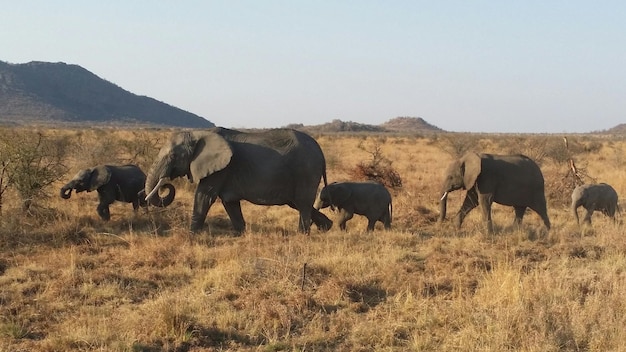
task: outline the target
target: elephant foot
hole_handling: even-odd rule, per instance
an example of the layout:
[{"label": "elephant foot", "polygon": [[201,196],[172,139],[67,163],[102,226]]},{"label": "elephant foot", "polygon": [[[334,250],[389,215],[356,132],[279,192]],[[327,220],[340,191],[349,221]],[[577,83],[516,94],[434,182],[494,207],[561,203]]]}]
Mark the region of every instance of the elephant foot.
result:
[{"label": "elephant foot", "polygon": [[333,222],[332,220],[328,219],[327,220],[327,221],[316,223],[316,227],[317,227],[319,231],[323,232],[327,232],[328,231],[332,228]]},{"label": "elephant foot", "polygon": [[239,229],[241,230],[235,229],[234,229],[233,233],[234,237],[240,237],[244,235],[245,231],[245,229]]},{"label": "elephant foot", "polygon": [[196,224],[192,223],[190,227],[190,234],[196,234],[202,231],[204,224]]},{"label": "elephant foot", "polygon": [[234,223],[231,221],[235,235],[235,236],[239,236],[243,235],[246,231],[246,224],[245,222],[241,223]]}]

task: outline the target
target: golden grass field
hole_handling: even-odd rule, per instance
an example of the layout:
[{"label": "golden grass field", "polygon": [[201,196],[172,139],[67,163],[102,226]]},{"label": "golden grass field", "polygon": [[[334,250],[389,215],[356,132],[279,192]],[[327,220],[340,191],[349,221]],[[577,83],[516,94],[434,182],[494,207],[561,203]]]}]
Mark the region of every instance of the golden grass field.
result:
[{"label": "golden grass field", "polygon": [[[326,156],[329,182],[349,180],[357,163],[367,161],[376,145],[403,179],[403,188],[393,190],[393,229],[385,232],[379,222],[375,233],[365,233],[366,219],[355,215],[344,233],[336,227],[322,234],[314,226],[309,236],[297,233],[297,213],[287,207],[264,207],[243,203],[248,232],[236,238],[219,200],[210,210],[205,232],[188,236],[194,186],[185,180],[177,181],[177,198],[169,208],[134,212],[130,204],[116,202],[111,208],[111,222],[102,222],[96,213],[97,193],[80,193],[65,201],[58,196],[58,188],[80,169],[102,163],[136,162],[146,171],[168,131],[96,129],[92,130],[43,130],[48,135],[63,135],[77,145],[66,160],[69,170],[65,178],[49,189],[50,197],[39,199],[28,213],[23,213],[14,193],[7,193],[0,217],[0,351],[521,351],[626,351],[626,241],[621,217],[616,225],[598,212],[593,216],[593,228],[578,228],[568,208],[570,189],[561,190],[568,163],[547,158],[562,141],[562,135],[474,135],[460,134],[432,136],[315,135]],[[494,204],[494,236],[487,235],[478,209],[471,212],[458,231],[450,222],[464,196],[464,190],[451,193],[446,223],[437,223],[440,182],[458,144],[469,143],[475,151],[498,153],[520,152],[539,159],[544,174],[552,229],[546,232],[536,214],[529,211],[521,228],[513,228],[513,209]],[[568,139],[578,166],[597,181],[610,183],[620,194],[626,194],[626,143],[622,138],[572,134]],[[120,141],[149,140],[148,151],[134,153],[118,149]],[[332,220],[335,216],[327,209],[323,210]]]}]

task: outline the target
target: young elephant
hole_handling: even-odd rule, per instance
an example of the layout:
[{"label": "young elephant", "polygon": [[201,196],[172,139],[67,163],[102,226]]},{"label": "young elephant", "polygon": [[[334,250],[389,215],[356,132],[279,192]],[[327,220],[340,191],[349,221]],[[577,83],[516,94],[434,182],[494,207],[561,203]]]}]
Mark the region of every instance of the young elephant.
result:
[{"label": "young elephant", "polygon": [[[103,220],[110,220],[110,214],[109,207],[115,200],[134,204],[132,209],[137,210],[139,206],[147,206],[147,203],[139,193],[144,191],[146,176],[140,168],[134,165],[115,166],[109,165],[101,165],[79,171],[70,181],[61,188],[60,192],[60,196],[65,199],[69,199],[73,189],[78,193],[85,191],[89,192],[97,190],[99,199],[99,204],[96,211]],[[170,185],[168,194],[164,197],[155,197],[151,204],[158,206],[167,206],[173,201],[175,194],[174,187]]]},{"label": "young elephant", "polygon": [[591,217],[594,211],[600,211],[611,218],[615,223],[615,213],[618,209],[618,196],[616,191],[609,185],[605,183],[598,184],[588,184],[579,186],[574,189],[571,197],[572,201],[571,206],[571,210],[577,222],[580,223],[577,210],[582,205],[586,210],[585,216],[583,220],[586,224],[591,224]]},{"label": "young elephant", "polygon": [[318,209],[335,206],[340,210],[340,221],[339,225],[342,230],[346,230],[346,222],[352,218],[354,213],[366,216],[368,220],[367,231],[373,231],[376,221],[381,221],[384,225],[385,229],[391,229],[392,213],[392,201],[391,196],[387,189],[381,184],[374,182],[348,182],[336,183],[336,182],[322,188],[313,208]]}]

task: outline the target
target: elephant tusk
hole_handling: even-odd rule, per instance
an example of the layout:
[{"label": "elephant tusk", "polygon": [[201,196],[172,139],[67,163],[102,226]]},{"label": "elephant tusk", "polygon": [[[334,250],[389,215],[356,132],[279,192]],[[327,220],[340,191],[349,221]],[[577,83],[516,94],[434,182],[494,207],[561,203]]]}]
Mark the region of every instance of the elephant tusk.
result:
[{"label": "elephant tusk", "polygon": [[447,197],[448,193],[447,190],[446,193],[445,191],[440,199],[440,201],[442,201]]},{"label": "elephant tusk", "polygon": [[161,186],[166,182],[165,179],[166,178],[160,178],[157,184],[153,189],[145,198],[146,202],[147,201],[153,197],[158,191]]}]

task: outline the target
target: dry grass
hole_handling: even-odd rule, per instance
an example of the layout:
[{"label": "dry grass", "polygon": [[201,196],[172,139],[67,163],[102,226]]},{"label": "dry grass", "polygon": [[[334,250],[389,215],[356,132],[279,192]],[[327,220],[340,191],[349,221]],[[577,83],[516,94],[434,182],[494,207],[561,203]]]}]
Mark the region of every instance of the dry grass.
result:
[{"label": "dry grass", "polygon": [[[250,230],[242,237],[233,237],[225,212],[218,203],[210,211],[207,231],[191,237],[187,234],[194,186],[179,183],[177,198],[169,209],[133,212],[131,205],[116,203],[111,208],[112,221],[105,223],[96,216],[96,194],[81,194],[64,201],[57,196],[44,200],[26,215],[8,199],[1,216],[0,235],[0,351],[223,351],[227,350],[294,351],[460,351],[595,351],[622,350],[626,343],[626,247],[622,225],[614,225],[598,213],[594,217],[594,228],[580,229],[557,194],[548,201],[553,230],[545,232],[537,215],[529,212],[521,229],[512,229],[513,210],[494,205],[495,236],[486,236],[478,210],[471,213],[459,231],[449,223],[436,224],[439,186],[444,169],[452,158],[440,138],[384,137],[382,151],[403,178],[403,188],[394,192],[394,230],[365,233],[366,222],[361,216],[349,221],[346,234],[336,229],[306,236],[296,233],[297,213],[286,207],[264,207],[242,204]],[[577,162],[599,181],[610,182],[620,194],[626,194],[624,141],[581,135],[581,142],[601,143],[601,148],[577,154]],[[371,156],[357,146],[379,137],[323,135],[317,137],[328,159],[329,182],[349,180],[349,169]],[[72,172],[104,157],[93,140],[132,140],[139,133],[161,139],[165,132],[101,131],[55,131],[71,137],[90,136],[80,149],[94,152],[67,160]],[[542,164],[547,184],[558,181],[567,167],[545,159]],[[502,137],[480,135],[481,150],[498,152]],[[449,212],[458,209],[464,192],[450,194]],[[111,157],[115,161],[142,157],[122,150]]]}]

